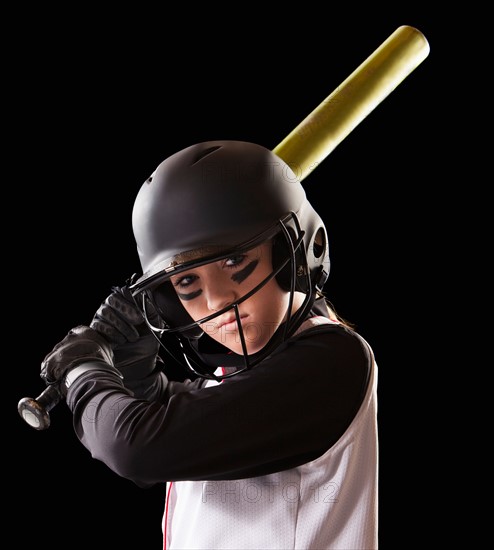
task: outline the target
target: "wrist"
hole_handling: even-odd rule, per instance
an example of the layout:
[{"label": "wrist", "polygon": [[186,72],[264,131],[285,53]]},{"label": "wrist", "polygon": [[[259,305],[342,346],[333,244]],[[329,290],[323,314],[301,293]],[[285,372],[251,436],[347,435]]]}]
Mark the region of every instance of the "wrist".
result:
[{"label": "wrist", "polygon": [[91,362],[86,362],[79,365],[69,370],[63,380],[63,384],[66,391],[79,377],[88,372],[106,372],[110,371],[117,375],[121,379],[124,377],[113,367],[104,363],[95,361]]}]

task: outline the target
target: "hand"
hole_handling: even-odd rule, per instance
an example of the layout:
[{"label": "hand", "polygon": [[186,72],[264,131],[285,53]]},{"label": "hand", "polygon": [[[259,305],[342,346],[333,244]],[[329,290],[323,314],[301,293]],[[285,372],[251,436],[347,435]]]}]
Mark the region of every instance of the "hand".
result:
[{"label": "hand", "polygon": [[[120,371],[126,380],[140,380],[150,374],[154,369],[158,358],[159,342],[146,323],[143,315],[136,305],[127,286],[113,288],[111,293],[101,305],[90,324],[91,328],[103,335],[111,345],[114,355],[114,364]],[[159,325],[157,313],[150,320],[155,325]]]},{"label": "hand", "polygon": [[82,363],[95,362],[106,364],[109,370],[114,369],[113,364],[113,355],[111,347],[105,339],[93,329],[89,327],[81,325],[71,329],[65,338],[55,346],[51,352],[47,354],[42,363],[40,376],[48,385],[55,384],[59,384],[63,395],[64,393],[65,384],[61,384],[69,371]]}]

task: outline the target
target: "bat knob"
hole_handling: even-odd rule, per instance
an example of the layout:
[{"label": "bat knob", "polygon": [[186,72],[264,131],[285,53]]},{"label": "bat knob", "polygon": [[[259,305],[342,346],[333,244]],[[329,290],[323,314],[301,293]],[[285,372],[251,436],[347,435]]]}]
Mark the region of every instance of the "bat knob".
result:
[{"label": "bat knob", "polygon": [[49,411],[61,400],[61,395],[57,387],[52,385],[47,387],[37,399],[26,397],[21,399],[18,404],[18,412],[25,422],[37,430],[46,430],[50,425],[50,418]]},{"label": "bat knob", "polygon": [[26,397],[20,400],[18,404],[18,411],[23,420],[32,427],[38,430],[42,430],[47,429],[50,425],[50,416],[47,410],[43,407],[33,398]]}]

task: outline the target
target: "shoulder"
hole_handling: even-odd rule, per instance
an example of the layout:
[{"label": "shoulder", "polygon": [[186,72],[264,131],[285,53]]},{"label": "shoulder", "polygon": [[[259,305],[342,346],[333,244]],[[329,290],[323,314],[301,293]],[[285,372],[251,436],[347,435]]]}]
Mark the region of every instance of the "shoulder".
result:
[{"label": "shoulder", "polygon": [[291,339],[296,340],[316,340],[320,343],[325,342],[330,346],[341,346],[342,349],[354,348],[357,352],[359,349],[369,361],[373,361],[373,353],[370,344],[359,334],[354,330],[337,321],[332,320],[322,315],[315,315],[306,319],[292,336]]},{"label": "shoulder", "polygon": [[343,328],[343,326],[338,322],[332,320],[325,316],[321,315],[315,315],[307,318],[298,328],[292,336],[296,336],[310,329],[315,327],[326,326],[337,326]]},{"label": "shoulder", "polygon": [[305,380],[325,382],[329,383],[346,380],[354,384],[359,385],[367,379],[372,366],[372,354],[369,347],[357,333],[339,323],[312,317],[306,321],[294,335],[283,343],[267,358],[259,364],[266,376],[273,376],[277,373],[287,380],[291,377],[299,378],[302,373]]}]

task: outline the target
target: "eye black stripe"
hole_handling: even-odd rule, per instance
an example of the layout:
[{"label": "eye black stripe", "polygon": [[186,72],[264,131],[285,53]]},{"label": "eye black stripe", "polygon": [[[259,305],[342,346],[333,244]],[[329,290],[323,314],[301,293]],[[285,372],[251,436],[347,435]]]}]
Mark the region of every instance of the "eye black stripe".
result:
[{"label": "eye black stripe", "polygon": [[253,260],[253,261],[249,263],[246,267],[232,275],[231,279],[239,284],[243,282],[246,278],[250,276],[257,266],[259,262],[259,260]]},{"label": "eye black stripe", "polygon": [[202,289],[200,289],[191,293],[184,294],[184,293],[177,292],[178,297],[182,300],[185,301],[191,300],[197,297],[202,293]]}]

